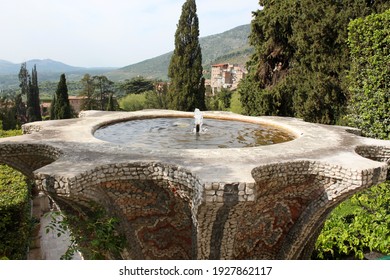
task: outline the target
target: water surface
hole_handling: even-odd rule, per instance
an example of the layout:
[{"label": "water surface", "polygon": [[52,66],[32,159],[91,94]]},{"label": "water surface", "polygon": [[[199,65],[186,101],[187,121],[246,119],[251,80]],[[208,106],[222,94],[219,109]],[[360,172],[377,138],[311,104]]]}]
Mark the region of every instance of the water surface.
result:
[{"label": "water surface", "polygon": [[192,118],[155,118],[151,119],[134,120],[115,124],[104,127],[97,130],[94,135],[97,138],[106,141],[133,147],[138,147],[154,149],[166,148],[177,149],[204,149],[227,148],[241,148],[275,144],[285,142],[294,139],[291,135],[274,127],[251,123],[236,121],[224,120],[204,119],[201,133],[193,133],[194,121]]}]

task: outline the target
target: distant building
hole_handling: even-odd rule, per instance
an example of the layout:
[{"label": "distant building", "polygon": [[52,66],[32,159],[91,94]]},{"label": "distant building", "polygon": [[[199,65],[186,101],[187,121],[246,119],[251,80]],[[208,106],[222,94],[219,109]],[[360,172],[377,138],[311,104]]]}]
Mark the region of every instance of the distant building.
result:
[{"label": "distant building", "polygon": [[228,88],[233,90],[236,89],[240,81],[244,78],[247,73],[245,69],[237,65],[228,64],[218,64],[212,65],[211,74],[210,84],[213,94],[217,93],[223,88]]},{"label": "distant building", "polygon": [[[81,108],[85,99],[88,98],[85,96],[68,96],[69,102],[75,113],[78,114],[81,110]],[[42,102],[41,105],[41,115],[44,116],[48,116],[50,111],[51,102]]]},{"label": "distant building", "polygon": [[75,113],[78,114],[81,110],[81,108],[85,99],[87,99],[87,97],[85,96],[68,96],[69,102]]}]

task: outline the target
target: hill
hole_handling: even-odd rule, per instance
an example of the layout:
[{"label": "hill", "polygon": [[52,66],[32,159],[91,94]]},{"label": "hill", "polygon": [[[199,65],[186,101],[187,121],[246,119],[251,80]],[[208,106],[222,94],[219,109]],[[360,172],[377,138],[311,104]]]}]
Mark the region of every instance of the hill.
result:
[{"label": "hill", "polygon": [[[203,62],[203,66],[205,70],[210,70],[211,64],[225,62],[244,65],[252,53],[252,48],[249,46],[248,39],[250,32],[250,24],[246,25],[243,25],[222,33],[205,37],[199,39],[202,50]],[[142,76],[151,79],[159,79],[166,80],[170,60],[173,52],[171,52],[134,64],[133,64],[105,74],[112,80],[123,80],[138,76]]]},{"label": "hill", "polygon": [[[112,68],[89,68],[72,66],[56,61],[49,59],[40,60],[36,59],[27,61],[27,69],[31,70],[35,63],[37,66],[39,82],[47,81],[54,82],[58,82],[61,73],[66,73],[68,81],[79,81],[86,72],[92,75],[105,75],[110,79],[114,81],[119,81],[138,76],[142,76],[151,79],[156,79],[167,80],[167,74],[170,61],[173,51],[169,53],[118,69]],[[248,38],[250,33],[250,24],[240,26],[219,34],[203,37],[199,39],[202,48],[203,66],[204,70],[210,70],[211,64],[218,63],[231,63],[245,65],[253,51],[248,42]],[[18,88],[19,83],[18,79],[18,75],[20,68],[20,63],[14,63],[0,59],[0,91],[9,88]]]},{"label": "hill", "polygon": [[[105,73],[105,72],[113,70],[115,68],[92,68],[78,67],[67,65],[67,64],[49,59],[45,59],[41,60],[37,59],[33,59],[26,62],[28,71],[29,70],[30,72],[34,65],[36,64],[39,76],[39,81],[58,81],[61,74],[66,72],[68,80],[80,80],[85,73],[89,73],[92,75],[96,75]],[[14,63],[4,60],[0,60],[0,90],[12,87],[18,87],[19,83],[18,78],[18,74],[20,70],[21,63]]]}]

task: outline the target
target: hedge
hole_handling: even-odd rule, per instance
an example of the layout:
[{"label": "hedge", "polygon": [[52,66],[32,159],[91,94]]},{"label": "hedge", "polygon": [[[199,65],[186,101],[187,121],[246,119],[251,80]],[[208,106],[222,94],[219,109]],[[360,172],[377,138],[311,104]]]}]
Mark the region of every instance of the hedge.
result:
[{"label": "hedge", "polygon": [[[30,189],[25,177],[19,172],[5,165],[0,165],[0,259],[26,259],[29,242],[31,222],[30,213],[31,209],[30,198]],[[4,131],[0,129],[0,137],[14,136],[21,134],[21,130]]]},{"label": "hedge", "polygon": [[30,215],[30,194],[28,185],[23,175],[17,171],[5,165],[0,165],[0,242],[0,257],[6,257],[9,259],[26,259],[26,255],[29,241],[31,220]]}]

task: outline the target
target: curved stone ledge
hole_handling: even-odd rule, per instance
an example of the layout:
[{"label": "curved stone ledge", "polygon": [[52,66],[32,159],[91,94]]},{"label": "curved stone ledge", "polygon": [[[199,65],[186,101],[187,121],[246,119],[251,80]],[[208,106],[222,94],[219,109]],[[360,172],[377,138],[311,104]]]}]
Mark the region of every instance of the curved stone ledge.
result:
[{"label": "curved stone ledge", "polygon": [[251,117],[222,112],[204,112],[204,118],[225,119],[267,124],[289,132],[295,136],[295,140],[275,145],[236,149],[188,149],[184,150],[135,148],[104,142],[93,137],[93,132],[100,127],[117,122],[135,119],[163,117],[192,117],[193,113],[162,110],[146,110],[135,112],[108,112],[92,111],[82,112],[79,119],[48,121],[24,125],[25,136],[0,139],[0,162],[7,163],[34,178],[38,186],[60,202],[88,207],[91,202],[98,203],[120,218],[122,231],[126,234],[131,259],[295,259],[308,258],[320,228],[331,210],[341,202],[355,193],[385,180],[387,175],[390,159],[390,142],[360,137],[356,129],[307,123],[295,118],[263,117]]},{"label": "curved stone ledge", "polygon": [[6,144],[0,143],[0,162],[8,165],[16,169],[22,173],[29,178],[33,178],[33,171],[49,164],[57,160],[62,154],[60,150],[44,144],[40,144],[4,143]]}]

